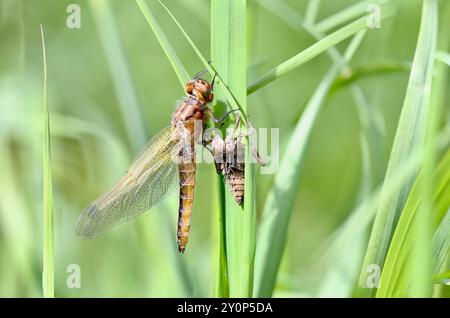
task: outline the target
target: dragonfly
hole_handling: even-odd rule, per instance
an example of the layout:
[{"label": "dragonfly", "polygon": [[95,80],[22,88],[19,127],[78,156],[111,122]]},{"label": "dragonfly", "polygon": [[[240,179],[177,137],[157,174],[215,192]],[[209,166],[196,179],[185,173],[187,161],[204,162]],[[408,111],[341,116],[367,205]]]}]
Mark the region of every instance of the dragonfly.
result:
[{"label": "dragonfly", "polygon": [[92,239],[115,226],[128,221],[145,212],[171,194],[179,191],[179,202],[177,232],[177,245],[180,252],[184,254],[189,238],[191,215],[194,197],[196,168],[194,146],[198,137],[198,131],[195,126],[199,121],[204,129],[209,118],[218,123],[222,122],[230,113],[239,109],[234,109],[217,118],[208,106],[213,100],[215,75],[210,83],[201,77],[207,70],[203,70],[185,84],[185,90],[186,95],[177,105],[176,109],[171,118],[171,124],[153,137],[122,178],[107,192],[88,205],[80,215],[76,228],[76,233],[83,238]]},{"label": "dragonfly", "polygon": [[[211,152],[215,165],[217,174],[224,176],[232,194],[237,204],[242,205],[244,200],[245,180],[245,145],[241,139],[250,136],[255,132],[253,126],[249,120],[247,120],[248,129],[247,132],[236,134],[240,125],[240,119],[238,116],[234,129],[224,140],[220,134],[216,134],[209,139],[205,139],[203,142],[204,146]],[[256,149],[251,145],[252,154],[260,165],[264,166],[265,162],[261,157]]]}]

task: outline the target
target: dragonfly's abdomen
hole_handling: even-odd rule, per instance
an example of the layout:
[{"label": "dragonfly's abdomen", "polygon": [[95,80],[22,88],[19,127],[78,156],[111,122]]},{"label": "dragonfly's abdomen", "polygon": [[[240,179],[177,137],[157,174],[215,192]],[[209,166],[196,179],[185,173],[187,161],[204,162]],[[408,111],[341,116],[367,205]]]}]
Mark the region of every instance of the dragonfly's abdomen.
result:
[{"label": "dragonfly's abdomen", "polygon": [[178,248],[180,252],[184,252],[189,239],[190,224],[192,207],[193,203],[195,186],[195,178],[196,170],[195,163],[179,163],[180,190],[179,209],[177,236]]},{"label": "dragonfly's abdomen", "polygon": [[226,174],[226,177],[231,191],[237,203],[240,205],[242,204],[244,196],[245,181],[244,170],[235,169],[231,169],[233,170]]},{"label": "dragonfly's abdomen", "polygon": [[199,132],[195,132],[195,120],[201,120],[204,124],[204,115],[202,109],[192,101],[188,100],[180,105],[173,117],[172,123],[182,123],[190,135],[189,140],[190,150],[187,156],[183,149],[179,155],[179,173],[180,189],[179,210],[177,234],[178,249],[182,253],[184,252],[189,239],[189,235],[191,214],[194,196],[195,184],[196,163],[195,162],[195,146],[196,134]]}]

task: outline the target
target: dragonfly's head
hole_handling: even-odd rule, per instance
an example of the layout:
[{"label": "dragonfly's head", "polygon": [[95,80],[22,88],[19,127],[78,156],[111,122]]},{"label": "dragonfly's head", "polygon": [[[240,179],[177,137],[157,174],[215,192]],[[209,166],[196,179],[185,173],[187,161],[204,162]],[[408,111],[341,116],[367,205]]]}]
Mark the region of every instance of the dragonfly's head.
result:
[{"label": "dragonfly's head", "polygon": [[185,88],[186,93],[189,97],[193,97],[204,103],[208,103],[212,101],[214,96],[213,92],[212,91],[210,83],[205,80],[201,78],[199,78],[187,82]]}]

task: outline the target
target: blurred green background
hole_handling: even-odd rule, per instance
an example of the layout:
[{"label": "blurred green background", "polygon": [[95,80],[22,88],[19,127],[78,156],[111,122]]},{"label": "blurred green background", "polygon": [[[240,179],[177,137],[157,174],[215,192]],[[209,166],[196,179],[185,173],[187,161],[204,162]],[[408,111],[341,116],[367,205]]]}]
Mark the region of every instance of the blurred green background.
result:
[{"label": "blurred green background", "polygon": [[[74,235],[74,226],[81,211],[94,199],[121,177],[134,157],[150,137],[169,124],[175,102],[184,93],[172,68],[134,1],[0,0],[0,210],[0,297],[41,297],[42,245],[42,63],[39,24],[44,26],[46,39],[53,175],[55,244],[55,294],[59,297],[155,297],[190,296],[205,297],[210,295],[213,279],[213,250],[216,246],[214,224],[215,212],[211,188],[216,186],[215,171],[211,165],[199,164],[190,240],[186,255],[179,255],[176,249],[177,196],[172,197],[135,220],[120,226],[92,241],[86,241]],[[329,237],[347,217],[357,203],[361,176],[361,123],[349,87],[342,87],[330,95],[314,129],[304,165],[304,171],[293,212],[288,239],[274,295],[292,297],[318,295],[325,281],[316,266],[321,252],[329,243]],[[249,113],[255,127],[280,128],[281,152],[306,103],[332,63],[325,53],[249,97]],[[249,0],[249,82],[314,43],[315,39],[302,29],[295,30],[256,1]],[[351,63],[353,70],[375,67],[384,63],[410,63],[414,53],[420,20],[421,1],[408,1],[393,18],[382,22],[382,28],[370,30]],[[374,174],[374,185],[382,181],[408,80],[408,72],[397,71],[362,77],[358,82],[367,94],[380,134],[379,165]],[[209,0],[175,0],[166,2],[204,54],[209,57]],[[203,68],[194,52],[157,1],[147,1],[186,68],[193,75]],[[349,0],[324,0],[319,11],[319,21],[359,1]],[[257,173],[257,209],[259,214],[274,176]],[[81,6],[81,29],[68,29],[66,7],[73,2]],[[68,264],[78,264],[81,269],[81,289],[66,288]],[[297,15],[304,15],[307,1],[285,0]],[[365,246],[360,246],[341,256],[358,259],[363,255]],[[133,85],[127,88],[127,75]],[[348,277],[352,286],[356,277]],[[342,51],[348,41],[338,46]]]}]

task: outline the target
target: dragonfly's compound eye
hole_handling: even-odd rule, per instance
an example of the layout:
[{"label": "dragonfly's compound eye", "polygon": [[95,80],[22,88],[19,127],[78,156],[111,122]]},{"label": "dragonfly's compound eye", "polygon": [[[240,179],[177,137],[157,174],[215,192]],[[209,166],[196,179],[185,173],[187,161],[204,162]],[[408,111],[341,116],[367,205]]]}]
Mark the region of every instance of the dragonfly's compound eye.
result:
[{"label": "dragonfly's compound eye", "polygon": [[196,83],[195,84],[195,90],[197,90],[205,99],[209,101],[210,100],[211,92],[210,84],[206,81],[202,79],[198,79]]},{"label": "dragonfly's compound eye", "polygon": [[191,95],[192,94],[195,87],[195,83],[194,81],[191,81],[187,82],[185,86],[185,90],[188,95]]}]

